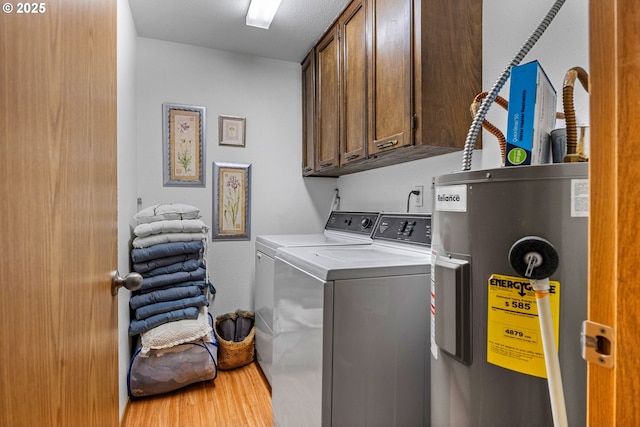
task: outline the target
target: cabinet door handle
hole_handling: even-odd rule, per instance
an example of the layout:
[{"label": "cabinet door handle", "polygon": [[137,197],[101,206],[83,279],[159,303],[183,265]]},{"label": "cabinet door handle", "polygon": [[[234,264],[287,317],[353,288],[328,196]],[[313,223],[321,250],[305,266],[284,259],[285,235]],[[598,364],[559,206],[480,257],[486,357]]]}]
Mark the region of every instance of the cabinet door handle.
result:
[{"label": "cabinet door handle", "polygon": [[398,140],[391,140],[383,142],[377,144],[377,146],[379,149],[383,149],[387,148],[392,147],[398,144]]},{"label": "cabinet door handle", "polygon": [[320,167],[323,168],[325,168],[333,166],[333,161],[328,161],[326,162],[320,163]]},{"label": "cabinet door handle", "polygon": [[360,155],[359,153],[355,153],[347,156],[345,158],[346,161],[350,161],[359,157],[360,157]]}]

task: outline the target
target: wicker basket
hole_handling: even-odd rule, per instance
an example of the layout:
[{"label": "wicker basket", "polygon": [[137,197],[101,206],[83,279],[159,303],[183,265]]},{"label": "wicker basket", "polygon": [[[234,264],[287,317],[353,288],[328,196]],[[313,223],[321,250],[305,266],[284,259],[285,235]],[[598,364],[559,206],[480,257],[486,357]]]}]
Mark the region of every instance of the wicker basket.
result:
[{"label": "wicker basket", "polygon": [[220,336],[218,329],[218,323],[223,320],[231,318],[235,320],[238,317],[249,317],[253,320],[255,315],[251,312],[239,310],[235,313],[230,313],[222,315],[216,317],[213,328],[219,343],[218,352],[218,369],[223,370],[229,370],[244,366],[252,362],[255,357],[255,326],[252,326],[247,336],[241,341],[237,342],[228,340]]}]

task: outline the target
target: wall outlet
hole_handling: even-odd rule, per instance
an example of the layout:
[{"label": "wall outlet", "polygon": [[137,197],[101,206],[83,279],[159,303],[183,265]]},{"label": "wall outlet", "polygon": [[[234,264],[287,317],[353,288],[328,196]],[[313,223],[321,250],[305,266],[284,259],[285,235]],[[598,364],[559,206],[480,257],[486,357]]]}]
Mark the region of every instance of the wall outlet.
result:
[{"label": "wall outlet", "polygon": [[424,185],[416,185],[418,186],[414,186],[413,190],[415,191],[419,191],[419,194],[411,196],[413,197],[413,207],[422,207],[423,205],[424,189]]}]

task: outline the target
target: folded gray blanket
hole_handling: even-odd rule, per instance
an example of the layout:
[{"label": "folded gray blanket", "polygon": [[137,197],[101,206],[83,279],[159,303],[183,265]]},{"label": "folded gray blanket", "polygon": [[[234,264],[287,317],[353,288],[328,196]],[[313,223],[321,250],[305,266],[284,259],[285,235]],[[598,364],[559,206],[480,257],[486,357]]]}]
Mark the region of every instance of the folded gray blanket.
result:
[{"label": "folded gray blanket", "polygon": [[195,296],[195,297],[179,299],[178,300],[161,302],[140,307],[135,310],[135,318],[138,320],[142,320],[160,314],[190,307],[201,307],[209,305],[207,299],[204,295]]},{"label": "folded gray blanket", "polygon": [[204,279],[206,275],[206,269],[201,267],[196,270],[187,272],[182,271],[174,273],[160,275],[152,277],[146,278],[143,281],[142,286],[138,292],[143,293],[167,287],[184,282]]},{"label": "folded gray blanket", "polygon": [[135,263],[139,263],[153,259],[191,253],[198,253],[204,249],[204,243],[201,241],[179,241],[177,242],[162,243],[142,248],[136,248],[132,249],[131,254],[132,261]]},{"label": "folded gray blanket", "polygon": [[194,319],[198,318],[199,312],[199,308],[195,307],[190,307],[188,308],[181,309],[156,315],[143,320],[132,320],[130,323],[128,332],[129,336],[134,336],[152,329],[163,324],[184,319]]},{"label": "folded gray blanket", "polygon": [[160,267],[171,265],[177,263],[182,262],[193,259],[198,260],[201,258],[201,254],[198,252],[194,252],[196,253],[183,254],[160,258],[157,258],[142,262],[133,264],[133,270],[141,274],[145,273]]},{"label": "folded gray blanket", "polygon": [[132,296],[129,302],[130,307],[133,311],[140,307],[153,304],[167,301],[171,301],[203,295],[204,281],[201,287],[194,285],[182,287],[175,287],[153,291],[149,293]]}]

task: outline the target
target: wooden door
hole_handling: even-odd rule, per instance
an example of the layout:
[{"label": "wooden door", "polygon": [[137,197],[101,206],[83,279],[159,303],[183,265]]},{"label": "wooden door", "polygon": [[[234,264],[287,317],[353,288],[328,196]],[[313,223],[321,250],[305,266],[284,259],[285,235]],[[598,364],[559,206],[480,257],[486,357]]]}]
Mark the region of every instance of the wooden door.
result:
[{"label": "wooden door", "polygon": [[5,3],[0,18],[0,231],[0,273],[2,292],[0,299],[1,348],[0,353],[0,425],[15,427],[51,426],[80,427],[118,425],[117,300],[110,292],[110,271],[116,268],[117,225],[116,208],[116,2],[109,0],[54,0],[41,3]]},{"label": "wooden door", "polygon": [[639,384],[640,370],[638,363],[640,359],[640,287],[638,279],[638,260],[640,256],[640,209],[640,162],[637,150],[640,131],[640,106],[637,101],[637,94],[640,89],[640,51],[638,47],[638,24],[640,20],[640,3],[636,0],[591,0],[590,5],[590,71],[591,83],[590,192],[589,245],[589,320],[613,327],[616,337],[614,346],[614,369],[607,369],[592,363],[588,363],[588,425],[593,427],[608,426],[640,426],[640,388]]},{"label": "wooden door", "polygon": [[413,32],[412,11],[412,0],[369,0],[369,7],[371,35],[369,54],[369,115],[368,155],[374,154],[413,143],[411,122],[413,118],[412,96],[413,92],[412,63],[412,36]]},{"label": "wooden door", "polygon": [[315,147],[316,145],[315,136],[315,52],[313,49],[301,64],[302,72],[302,90],[303,136],[302,159],[303,177],[312,174],[315,170]]},{"label": "wooden door", "polygon": [[339,23],[340,51],[340,104],[341,108],[340,121],[340,164],[342,165],[366,158],[367,136],[367,111],[368,107],[367,90],[367,59],[366,4],[365,0],[354,0],[341,16]]},{"label": "wooden door", "polygon": [[316,97],[317,131],[316,140],[317,144],[316,153],[316,169],[320,172],[337,167],[339,163],[339,91],[338,42],[337,27],[333,26],[319,43],[316,48]]}]

